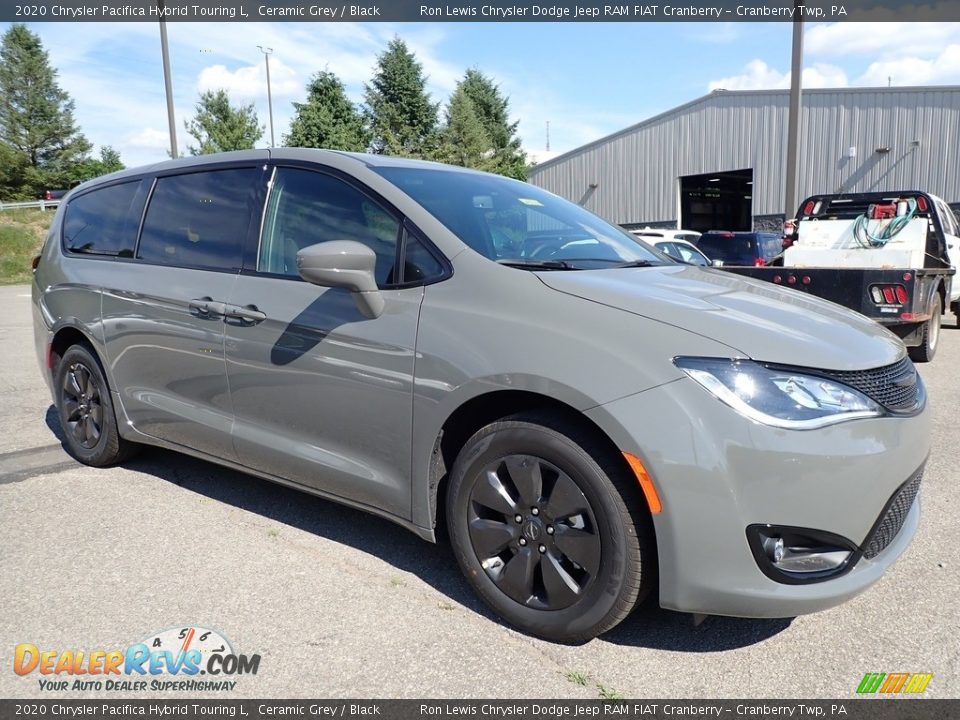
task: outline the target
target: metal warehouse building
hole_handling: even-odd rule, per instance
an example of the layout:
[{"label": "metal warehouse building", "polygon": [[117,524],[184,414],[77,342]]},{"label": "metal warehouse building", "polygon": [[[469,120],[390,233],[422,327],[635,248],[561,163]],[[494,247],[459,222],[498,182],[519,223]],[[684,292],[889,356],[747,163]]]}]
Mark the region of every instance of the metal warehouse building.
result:
[{"label": "metal warehouse building", "polygon": [[[536,166],[529,173],[530,182],[580,204],[607,219],[629,228],[646,226],[739,230],[779,227],[784,215],[785,174],[789,94],[788,90],[760,91],[717,91]],[[960,200],[960,87],[956,86],[803,90],[799,152],[798,200],[815,193],[918,189],[937,194],[955,206]]]}]

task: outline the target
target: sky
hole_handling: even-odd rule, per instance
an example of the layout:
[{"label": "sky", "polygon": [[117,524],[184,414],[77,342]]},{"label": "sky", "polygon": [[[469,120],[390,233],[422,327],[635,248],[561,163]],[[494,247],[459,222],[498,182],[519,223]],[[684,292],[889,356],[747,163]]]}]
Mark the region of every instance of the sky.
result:
[{"label": "sky", "polygon": [[[276,143],[288,132],[294,102],[303,102],[308,81],[315,72],[328,69],[342,78],[351,101],[362,103],[364,86],[375,72],[376,59],[394,35],[403,39],[424,66],[429,93],[442,107],[467,68],[477,68],[494,79],[508,99],[526,151],[540,162],[721,88],[729,90],[789,87],[792,23],[328,23],[167,23],[168,28],[178,145],[182,154],[195,140],[183,130],[202,91],[226,88],[234,104],[253,103],[266,130],[258,146],[267,147],[270,141],[264,56],[257,45],[274,49],[270,61]],[[32,23],[27,26],[40,37],[62,86],[75,101],[75,116],[80,129],[95,146],[112,145],[128,167],[166,159],[169,145],[158,23]],[[888,86],[960,84],[960,23],[845,23],[805,25],[803,87]]]}]

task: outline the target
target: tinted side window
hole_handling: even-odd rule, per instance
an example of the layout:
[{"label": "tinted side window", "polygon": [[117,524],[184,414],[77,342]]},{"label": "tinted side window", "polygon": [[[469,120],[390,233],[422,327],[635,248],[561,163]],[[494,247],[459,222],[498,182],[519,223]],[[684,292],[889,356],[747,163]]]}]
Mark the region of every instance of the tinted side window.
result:
[{"label": "tinted side window", "polygon": [[753,240],[749,237],[737,236],[732,237],[703,235],[699,243],[700,248],[709,258],[721,260],[726,264],[739,264],[752,265],[755,256]]},{"label": "tinted side window", "polygon": [[64,246],[71,252],[124,257],[132,257],[136,241],[136,233],[142,211],[143,201],[136,203],[137,207],[133,207],[140,184],[139,180],[94,190],[71,200],[66,208],[63,229]]},{"label": "tinted side window", "polygon": [[441,262],[430,252],[422,241],[413,234],[408,234],[406,242],[402,282],[406,284],[426,281],[437,278],[443,274],[445,269]]},{"label": "tinted side window", "polygon": [[398,282],[394,272],[400,224],[396,218],[357,189],[336,177],[316,172],[292,168],[278,168],[273,181],[259,249],[258,271],[297,276],[296,255],[299,250],[314,244],[337,240],[353,240],[372,248],[376,256],[375,278],[380,286]]},{"label": "tinted side window", "polygon": [[159,178],[149,204],[139,245],[138,257],[157,264],[216,269],[240,269],[242,250],[252,216],[257,179],[261,176],[259,168],[238,168],[203,172]]}]

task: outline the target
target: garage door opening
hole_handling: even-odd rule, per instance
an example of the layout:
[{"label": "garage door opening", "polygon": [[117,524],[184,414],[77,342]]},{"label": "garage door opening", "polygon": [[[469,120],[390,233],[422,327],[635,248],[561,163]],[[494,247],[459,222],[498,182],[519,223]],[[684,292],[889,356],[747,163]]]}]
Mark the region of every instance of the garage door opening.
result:
[{"label": "garage door opening", "polygon": [[682,228],[699,231],[714,230],[747,231],[752,230],[752,195],[753,169],[740,170],[680,177],[680,215]]}]

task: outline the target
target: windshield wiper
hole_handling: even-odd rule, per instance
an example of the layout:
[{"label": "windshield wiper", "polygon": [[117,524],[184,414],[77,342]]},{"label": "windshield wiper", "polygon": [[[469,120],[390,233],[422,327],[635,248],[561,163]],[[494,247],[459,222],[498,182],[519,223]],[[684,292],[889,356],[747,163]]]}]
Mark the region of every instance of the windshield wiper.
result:
[{"label": "windshield wiper", "polygon": [[499,264],[511,267],[526,269],[557,270],[577,270],[577,268],[565,261],[561,260],[513,258],[508,258],[495,261]]},{"label": "windshield wiper", "polygon": [[634,260],[632,261],[628,261],[616,264],[611,267],[615,268],[649,267],[662,265],[662,263],[649,260]]}]

